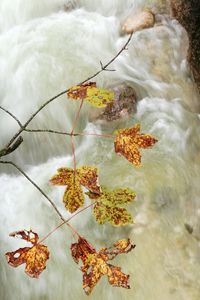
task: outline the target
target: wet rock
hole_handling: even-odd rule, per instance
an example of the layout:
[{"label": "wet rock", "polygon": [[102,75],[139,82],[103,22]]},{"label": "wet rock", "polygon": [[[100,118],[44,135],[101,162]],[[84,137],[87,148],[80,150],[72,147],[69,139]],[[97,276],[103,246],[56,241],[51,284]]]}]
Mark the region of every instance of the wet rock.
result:
[{"label": "wet rock", "polygon": [[148,9],[150,9],[154,15],[161,14],[161,15],[166,14],[170,14],[170,1],[168,0],[159,0],[161,1],[156,1],[151,3],[151,2],[147,5]]},{"label": "wet rock", "polygon": [[155,23],[155,19],[154,14],[150,11],[143,11],[143,12],[136,14],[129,15],[123,23],[122,26],[122,33],[126,33],[129,34],[143,29],[153,27]]},{"label": "wet rock", "polygon": [[117,120],[119,119],[123,119],[127,117],[132,113],[136,112],[136,101],[137,103],[135,90],[131,87],[126,85],[121,85],[117,87],[113,89],[113,90],[115,94],[115,99],[111,104],[110,102],[104,110],[103,108],[99,114],[99,110],[98,110],[91,115],[90,116],[90,121],[100,120],[111,121]]},{"label": "wet rock", "polygon": [[64,10],[65,12],[69,12],[74,9],[75,9],[75,3],[71,1],[70,1],[66,4],[64,4]]},{"label": "wet rock", "polygon": [[136,95],[134,89],[128,86],[124,87],[119,87],[115,89],[114,90],[116,97],[115,95],[115,100],[111,103],[108,104],[104,111],[100,114],[99,119],[109,121],[111,121],[123,118],[128,117],[129,114],[135,112],[136,110]]},{"label": "wet rock", "polygon": [[190,224],[186,223],[184,224],[185,228],[189,234],[192,234],[193,232],[193,228]]},{"label": "wet rock", "polygon": [[171,0],[172,15],[173,15],[186,30],[188,34],[189,42],[188,59],[194,79],[196,82],[198,88],[200,92],[200,1],[198,0]]}]

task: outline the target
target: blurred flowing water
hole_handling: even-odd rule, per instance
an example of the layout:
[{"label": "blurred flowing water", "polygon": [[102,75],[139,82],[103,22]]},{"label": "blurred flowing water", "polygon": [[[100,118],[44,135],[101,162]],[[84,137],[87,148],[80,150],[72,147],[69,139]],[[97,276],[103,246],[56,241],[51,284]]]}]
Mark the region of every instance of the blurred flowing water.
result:
[{"label": "blurred flowing water", "polygon": [[[187,39],[186,34],[179,24],[166,15],[159,15],[160,22],[159,26],[135,33],[128,48],[112,65],[116,72],[104,72],[96,79],[99,86],[110,87],[125,83],[133,87],[136,91],[138,99],[137,112],[128,119],[110,123],[90,122],[91,107],[84,105],[77,131],[112,133],[116,128],[132,126],[136,121],[141,123],[142,131],[154,134],[160,140],[154,148],[143,152],[143,166],[137,170],[124,159],[114,154],[112,141],[90,137],[76,138],[77,164],[96,164],[100,170],[100,183],[111,187],[129,187],[136,191],[137,199],[130,209],[135,218],[135,224],[127,228],[113,228],[108,225],[100,226],[95,223],[89,210],[73,220],[74,227],[97,247],[107,246],[119,238],[130,236],[137,246],[132,253],[117,258],[114,262],[122,267],[123,272],[130,274],[131,290],[109,287],[106,278],[101,280],[89,299],[182,300],[200,300],[200,202],[200,173],[199,98],[186,63]],[[95,72],[99,67],[99,61],[106,62],[113,57],[126,41],[127,36],[119,37],[120,23],[128,13],[142,11],[148,1],[138,0],[77,0],[72,1],[60,0],[0,0],[0,104],[12,112],[23,122],[46,100],[63,90],[83,80]],[[14,269],[7,265],[4,253],[26,245],[22,242],[8,237],[9,233],[15,230],[32,227],[42,237],[55,227],[61,221],[41,194],[23,177],[18,174],[11,166],[5,168],[1,166],[0,185],[1,189],[0,204],[1,251],[0,270],[1,280],[0,299],[7,300],[46,299],[50,300],[75,299],[87,299],[81,287],[81,273],[70,257],[70,243],[75,240],[67,228],[60,229],[45,242],[51,250],[51,258],[39,280],[31,279],[23,273],[24,266]],[[55,202],[64,215],[68,215],[61,202],[64,187],[51,187],[47,182],[60,166],[73,167],[69,137],[43,133],[36,134],[23,133],[24,142],[9,158],[22,167]],[[77,104],[69,101],[65,95],[44,109],[30,125],[30,128],[70,130]],[[0,143],[3,147],[18,129],[16,122],[0,110],[1,137]],[[188,223],[193,230],[192,234],[187,231]]]}]

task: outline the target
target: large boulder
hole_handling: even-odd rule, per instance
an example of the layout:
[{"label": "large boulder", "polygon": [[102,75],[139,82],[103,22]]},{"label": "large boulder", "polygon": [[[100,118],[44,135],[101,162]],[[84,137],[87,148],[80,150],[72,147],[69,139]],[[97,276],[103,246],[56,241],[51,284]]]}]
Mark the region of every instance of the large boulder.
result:
[{"label": "large boulder", "polygon": [[100,121],[98,120],[106,121],[111,122],[109,121],[123,120],[129,117],[131,113],[132,113],[136,112],[136,108],[137,100],[136,93],[133,87],[129,86],[125,84],[122,84],[112,89],[114,90],[115,98],[113,102],[109,103],[106,107],[107,108],[101,109],[93,110],[90,115],[89,118],[90,121]]},{"label": "large boulder", "polygon": [[171,4],[172,12],[173,15],[186,30],[188,34],[189,41],[188,60],[191,67],[191,70],[198,87],[198,88],[200,92],[200,0],[171,0]]}]

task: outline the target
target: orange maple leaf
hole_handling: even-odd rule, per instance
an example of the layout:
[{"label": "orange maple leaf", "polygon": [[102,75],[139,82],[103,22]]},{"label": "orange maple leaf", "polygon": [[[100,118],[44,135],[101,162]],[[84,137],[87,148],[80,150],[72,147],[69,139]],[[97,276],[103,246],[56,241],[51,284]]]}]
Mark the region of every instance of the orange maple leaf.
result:
[{"label": "orange maple leaf", "polygon": [[87,166],[83,166],[76,169],[76,173],[72,168],[61,168],[57,170],[57,174],[52,177],[49,181],[54,185],[66,185],[67,187],[64,194],[63,199],[66,208],[72,213],[81,207],[84,203],[84,194],[82,190],[81,185],[88,189],[90,191],[96,194],[100,194],[100,187],[98,183],[98,173],[96,167]]},{"label": "orange maple leaf", "polygon": [[127,253],[131,251],[136,245],[132,245],[129,239],[120,240],[114,244],[114,246],[110,248],[103,248],[98,252],[96,252],[95,248],[86,240],[84,238],[80,237],[77,243],[71,244],[71,252],[72,256],[77,264],[78,264],[81,259],[83,266],[80,268],[83,273],[83,288],[86,294],[89,295],[100,279],[104,275],[108,275],[108,281],[112,286],[121,287],[129,289],[130,287],[128,283],[129,279],[129,275],[127,275],[122,272],[120,267],[117,267],[107,263],[109,259],[110,260],[114,259],[118,254]]},{"label": "orange maple leaf", "polygon": [[122,155],[130,162],[136,166],[140,166],[141,164],[141,155],[139,149],[141,148],[146,149],[152,147],[158,140],[154,137],[152,135],[140,133],[140,124],[136,124],[134,127],[130,128],[121,129],[117,131],[117,133],[114,144],[115,148],[115,152]]},{"label": "orange maple leaf", "polygon": [[26,274],[33,278],[38,278],[41,273],[46,267],[46,262],[49,258],[49,252],[47,246],[39,244],[37,244],[39,238],[37,233],[36,233],[31,230],[29,231],[23,230],[20,231],[14,232],[9,235],[13,237],[18,237],[27,241],[28,242],[32,243],[33,247],[29,247],[19,248],[18,250],[11,252],[7,252],[5,255],[7,259],[9,265],[13,267],[17,267],[22,264],[26,264],[25,270]]},{"label": "orange maple leaf", "polygon": [[96,89],[96,83],[94,82],[88,82],[81,85],[78,85],[71,88],[69,90],[67,93],[68,97],[72,98],[74,100],[78,100],[86,98],[87,94],[87,92],[88,88],[95,87]]}]

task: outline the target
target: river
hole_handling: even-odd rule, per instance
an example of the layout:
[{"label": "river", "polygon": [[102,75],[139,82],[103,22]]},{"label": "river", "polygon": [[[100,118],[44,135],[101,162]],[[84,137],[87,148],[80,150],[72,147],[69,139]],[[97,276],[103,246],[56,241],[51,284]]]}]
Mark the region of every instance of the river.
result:
[{"label": "river", "polygon": [[[133,36],[127,50],[122,53],[111,66],[116,72],[102,72],[96,79],[97,85],[111,88],[125,83],[134,88],[138,98],[137,111],[126,119],[111,122],[90,122],[93,109],[86,103],[82,109],[77,131],[82,132],[111,133],[116,129],[131,126],[139,121],[143,131],[153,134],[159,141],[152,149],[143,151],[142,167],[136,169],[123,158],[116,155],[111,140],[88,137],[75,137],[77,165],[98,165],[101,184],[111,187],[130,187],[138,194],[135,202],[130,208],[134,217],[134,225],[125,228],[113,228],[108,225],[99,226],[93,219],[89,210],[74,218],[72,223],[76,229],[98,248],[108,246],[118,239],[129,236],[137,246],[130,254],[120,256],[112,263],[122,267],[123,272],[130,274],[131,290],[115,288],[108,285],[106,278],[101,279],[89,299],[102,300],[196,300],[200,299],[200,171],[199,98],[186,61],[186,55],[188,43],[186,33],[178,23],[167,15],[159,15],[159,25],[137,32]],[[33,112],[49,98],[87,78],[98,70],[101,62],[106,63],[116,54],[127,40],[129,36],[120,36],[120,23],[129,12],[136,13],[144,9],[149,1],[139,0],[25,0],[0,0],[0,105],[9,110],[23,123],[28,119]],[[25,275],[23,266],[13,269],[7,263],[3,253],[27,246],[25,242],[8,237],[10,232],[30,227],[42,237],[59,224],[60,220],[53,209],[42,195],[22,176],[11,166],[1,165],[0,181],[1,193],[0,198],[1,266],[0,271],[1,281],[0,300],[65,300],[87,299],[82,289],[82,275],[70,255],[70,245],[74,238],[68,229],[63,227],[45,241],[51,252],[47,267],[38,280],[32,279]],[[52,187],[48,182],[57,169],[62,166],[73,167],[73,160],[69,137],[46,133],[25,133],[23,135],[24,141],[16,151],[5,158],[17,163],[54,201],[65,217],[70,216],[63,207],[62,198],[64,187]],[[30,123],[29,128],[36,129],[51,129],[70,131],[78,103],[68,100],[64,94],[48,106]],[[18,129],[18,124],[8,115],[0,110],[1,139],[0,146],[4,146]]]}]

